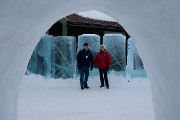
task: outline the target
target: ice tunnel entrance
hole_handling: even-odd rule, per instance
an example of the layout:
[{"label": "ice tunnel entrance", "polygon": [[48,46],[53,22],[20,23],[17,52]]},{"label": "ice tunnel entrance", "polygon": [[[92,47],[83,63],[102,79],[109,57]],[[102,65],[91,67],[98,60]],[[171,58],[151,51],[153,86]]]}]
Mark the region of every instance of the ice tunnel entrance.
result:
[{"label": "ice tunnel entrance", "polygon": [[[109,69],[115,71],[124,76],[139,77],[145,77],[147,76],[143,66],[143,63],[138,53],[134,41],[136,40],[131,38],[122,26],[113,19],[107,20],[101,19],[90,17],[92,18],[85,17],[87,12],[81,12],[77,14],[76,13],[67,16],[59,20],[54,24],[52,26],[41,39],[34,51],[29,62],[26,73],[27,75],[32,73],[41,75],[46,77],[57,78],[74,78],[78,73],[76,66],[76,58],[77,52],[81,50],[83,45],[85,42],[89,43],[89,48],[92,53],[94,58],[99,50],[99,46],[103,43],[106,47],[106,50],[110,53],[112,62]],[[97,14],[101,14],[103,13],[98,13],[94,11],[89,11],[92,13]]]},{"label": "ice tunnel entrance", "polygon": [[[135,47],[134,39],[129,36],[127,40],[127,33],[123,32],[112,32],[109,30],[107,30],[101,34],[99,29],[94,29],[89,32],[85,29],[79,29],[82,33],[77,36],[73,35],[72,29],[75,32],[74,28],[71,27],[71,34],[68,34],[68,28],[62,27],[61,32],[57,32],[57,26],[53,26],[44,34],[33,52],[27,68],[26,74],[39,74],[46,77],[52,77],[50,78],[45,78],[41,77],[35,75],[25,76],[21,88],[22,89],[19,96],[18,117],[20,120],[26,118],[26,116],[30,116],[27,118],[38,119],[45,119],[42,116],[58,118],[61,116],[61,118],[66,118],[70,115],[73,119],[77,117],[83,118],[84,112],[89,115],[93,115],[94,119],[98,119],[102,116],[96,113],[96,109],[98,111],[102,111],[102,115],[106,115],[107,119],[111,118],[111,116],[117,116],[114,118],[120,118],[123,116],[124,119],[129,119],[130,115],[127,114],[132,113],[137,116],[141,114],[142,111],[144,111],[144,106],[148,107],[151,110],[143,114],[148,114],[149,120],[153,120],[153,110],[150,95],[148,80],[140,79],[134,79],[138,82],[130,86],[124,76],[136,77],[134,73],[137,75],[137,71],[143,70],[143,64],[139,64],[142,62],[139,56]],[[82,94],[79,89],[79,75],[77,75],[76,66],[76,55],[78,51],[82,49],[83,42],[88,42],[90,51],[93,53],[94,57],[99,50],[100,44],[104,44],[106,48],[109,52],[111,56],[112,60],[109,77],[111,77],[110,82],[111,87],[109,92],[99,88],[99,75],[97,67],[90,73],[90,77],[88,83],[91,88],[87,91],[90,97],[84,97],[85,94]],[[82,101],[89,101],[90,99],[90,104],[87,104],[88,111],[84,110],[85,102],[80,102],[79,99],[80,97]],[[112,103],[107,105],[105,108],[103,107],[106,103],[106,101],[112,101],[111,97],[116,99]],[[132,92],[133,102],[129,97],[129,90],[133,91]],[[131,107],[138,108],[136,113],[132,112],[135,111],[128,106],[129,102]],[[94,99],[98,96],[101,96],[99,100],[100,104]],[[52,78],[59,78],[58,80],[52,81]],[[121,108],[125,108],[127,112],[124,116],[124,109]],[[60,78],[71,78],[69,79],[63,80]],[[141,91],[145,91],[142,95]],[[140,86],[143,85],[145,89]],[[71,101],[73,96],[73,102]],[[145,116],[141,116],[142,119]],[[120,76],[115,76],[118,74]],[[138,101],[138,104],[135,102]],[[46,106],[48,106],[49,110]],[[122,95],[125,94],[126,96]],[[115,111],[117,112],[110,112]]]}]

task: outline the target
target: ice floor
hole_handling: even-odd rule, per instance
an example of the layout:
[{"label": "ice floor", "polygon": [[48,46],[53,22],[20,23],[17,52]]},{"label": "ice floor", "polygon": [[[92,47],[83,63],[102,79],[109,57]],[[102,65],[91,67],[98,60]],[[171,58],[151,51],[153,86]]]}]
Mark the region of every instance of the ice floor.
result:
[{"label": "ice floor", "polygon": [[89,85],[90,89],[80,90],[79,83],[79,79],[70,79],[66,80],[60,79],[46,79],[40,76],[32,75],[28,76],[24,76],[20,89],[18,104],[18,120],[154,120],[154,115],[149,82],[149,80],[145,78],[136,78],[132,79],[128,83],[126,78],[112,74],[109,74],[110,89],[102,88],[99,87],[100,84],[98,75],[89,79]]}]

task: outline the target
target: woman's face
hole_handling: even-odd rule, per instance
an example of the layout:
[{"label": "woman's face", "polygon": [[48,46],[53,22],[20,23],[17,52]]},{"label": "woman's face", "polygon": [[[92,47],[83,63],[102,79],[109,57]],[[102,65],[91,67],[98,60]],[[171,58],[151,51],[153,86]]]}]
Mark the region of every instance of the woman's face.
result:
[{"label": "woman's face", "polygon": [[100,49],[102,51],[104,51],[104,46],[101,46]]}]

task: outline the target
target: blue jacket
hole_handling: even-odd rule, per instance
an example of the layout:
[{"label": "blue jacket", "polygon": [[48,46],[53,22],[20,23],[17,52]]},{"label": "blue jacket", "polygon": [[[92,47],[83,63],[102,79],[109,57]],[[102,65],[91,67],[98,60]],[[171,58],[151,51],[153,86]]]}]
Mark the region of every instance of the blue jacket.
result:
[{"label": "blue jacket", "polygon": [[78,69],[81,69],[83,67],[88,67],[89,69],[90,65],[92,69],[93,67],[93,57],[92,53],[88,50],[87,51],[84,49],[83,49],[79,51],[77,55],[77,65]]}]

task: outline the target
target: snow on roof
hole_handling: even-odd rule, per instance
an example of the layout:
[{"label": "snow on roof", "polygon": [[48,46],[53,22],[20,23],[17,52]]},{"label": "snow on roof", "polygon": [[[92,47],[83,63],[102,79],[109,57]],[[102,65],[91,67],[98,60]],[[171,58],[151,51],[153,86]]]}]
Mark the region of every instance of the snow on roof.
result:
[{"label": "snow on roof", "polygon": [[109,16],[105,14],[95,10],[89,10],[91,11],[87,11],[76,13],[79,15],[85,17],[94,19],[98,20],[109,21],[118,22],[116,20]]}]

